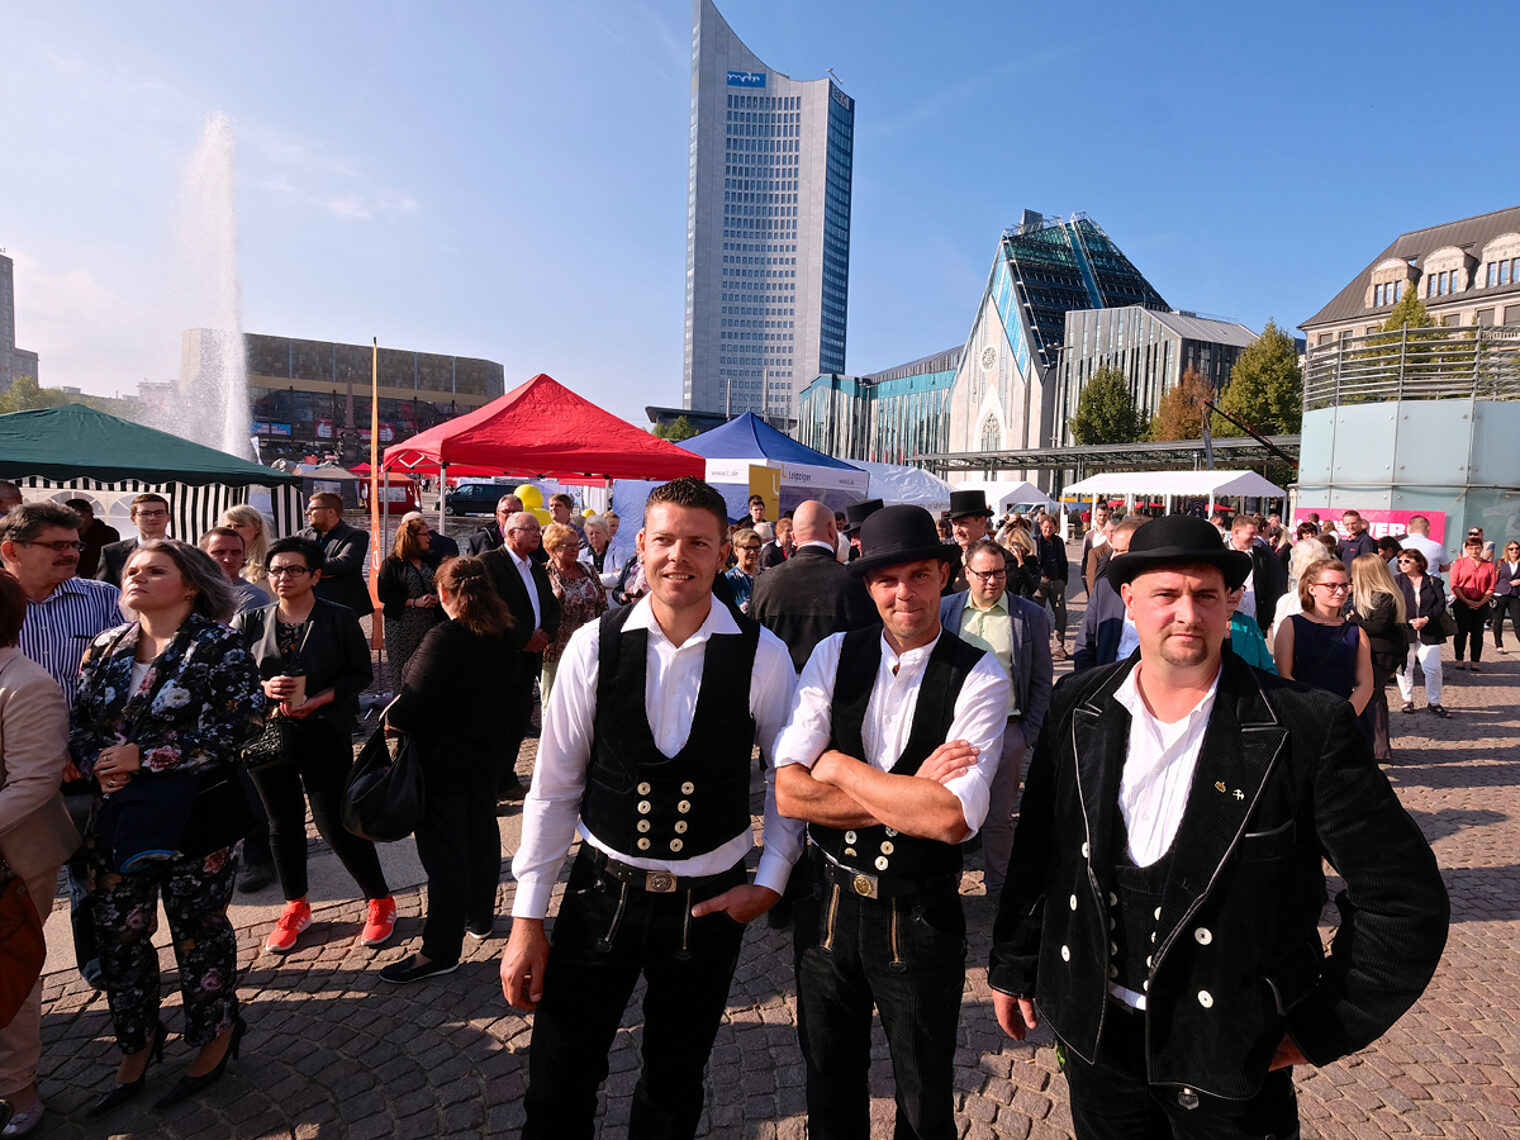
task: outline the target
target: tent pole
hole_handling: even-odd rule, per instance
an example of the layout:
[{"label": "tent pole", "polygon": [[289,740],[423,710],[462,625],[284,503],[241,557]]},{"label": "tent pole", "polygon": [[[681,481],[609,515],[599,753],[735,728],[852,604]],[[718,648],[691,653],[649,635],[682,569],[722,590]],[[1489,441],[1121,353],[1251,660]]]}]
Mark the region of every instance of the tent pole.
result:
[{"label": "tent pole", "polygon": [[447,464],[439,463],[438,500],[438,533],[446,533],[445,511],[446,478]]}]

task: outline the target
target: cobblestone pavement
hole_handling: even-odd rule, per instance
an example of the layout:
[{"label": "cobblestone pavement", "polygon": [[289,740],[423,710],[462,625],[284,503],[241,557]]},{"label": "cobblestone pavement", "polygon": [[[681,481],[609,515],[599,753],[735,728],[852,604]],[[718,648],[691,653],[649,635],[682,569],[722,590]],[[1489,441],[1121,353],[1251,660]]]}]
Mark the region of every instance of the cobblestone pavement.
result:
[{"label": "cobblestone pavement", "polygon": [[[353,903],[320,907],[298,951],[281,960],[260,950],[275,913],[239,929],[249,1036],[228,1077],[198,1101],[160,1114],[148,1107],[182,1072],[190,1052],[176,1037],[142,1100],[97,1123],[82,1112],[110,1080],[115,1060],[105,1002],[68,970],[46,978],[42,1090],[49,1107],[48,1137],[419,1137],[517,1134],[532,1018],[509,1010],[500,994],[496,967],[507,925],[485,944],[468,943],[460,971],[416,986],[391,987],[377,981],[377,968],[409,952],[419,934],[424,887],[398,893],[402,916],[395,945],[374,952],[357,946],[359,910]],[[1386,769],[1403,801],[1433,843],[1452,895],[1454,919],[1445,959],[1428,993],[1384,1039],[1362,1054],[1297,1077],[1306,1136],[1331,1140],[1399,1135],[1498,1138],[1520,1133],[1520,1036],[1514,1016],[1520,1004],[1519,760],[1520,653],[1498,657],[1491,648],[1481,676],[1447,669],[1446,704],[1453,718],[1393,713],[1397,762]],[[798,1137],[806,1135],[802,1061],[797,1047],[789,936],[760,924],[750,930],[708,1074],[708,1107],[700,1132],[713,1137]],[[1006,1040],[995,1025],[985,974],[992,910],[975,870],[965,877],[970,945],[957,1074],[957,1109],[963,1137],[1051,1138],[1071,1135],[1066,1086],[1044,1031],[1022,1045]],[[612,1054],[600,1135],[622,1138],[638,1067],[638,994]],[[878,1030],[871,1071],[873,1135],[891,1135],[891,1068]],[[181,1024],[167,948],[165,1017],[174,1033]],[[515,811],[503,830],[510,851],[517,835]],[[505,880],[498,913],[507,914],[513,887]]]}]

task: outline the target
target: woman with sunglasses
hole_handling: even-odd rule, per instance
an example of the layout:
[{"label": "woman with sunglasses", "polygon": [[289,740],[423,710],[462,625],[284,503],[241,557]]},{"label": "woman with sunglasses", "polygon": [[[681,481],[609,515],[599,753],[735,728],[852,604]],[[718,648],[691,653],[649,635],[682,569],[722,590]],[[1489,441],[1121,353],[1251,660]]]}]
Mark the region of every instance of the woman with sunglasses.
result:
[{"label": "woman with sunglasses", "polygon": [[1370,641],[1364,630],[1347,619],[1345,612],[1350,590],[1350,578],[1343,563],[1329,559],[1312,564],[1302,575],[1298,589],[1303,612],[1291,615],[1279,628],[1274,646],[1274,657],[1280,676],[1337,694],[1349,701],[1359,718],[1374,694]]},{"label": "woman with sunglasses", "polygon": [[1483,558],[1483,541],[1480,535],[1470,535],[1465,541],[1462,556],[1453,563],[1450,572],[1450,583],[1454,600],[1453,611],[1457,626],[1453,644],[1456,670],[1468,668],[1464,661],[1470,639],[1471,672],[1479,673],[1484,631],[1497,583],[1496,564]]},{"label": "woman with sunglasses", "polygon": [[1448,609],[1442,582],[1428,573],[1429,566],[1425,554],[1416,548],[1402,550],[1397,560],[1398,572],[1394,578],[1404,596],[1409,648],[1405,667],[1395,675],[1403,701],[1402,712],[1407,714],[1415,711],[1413,700],[1414,667],[1418,664],[1423,674],[1428,708],[1435,715],[1448,719],[1450,714],[1441,703],[1443,677],[1441,655],[1441,647],[1446,639],[1441,619]]},{"label": "woman with sunglasses", "polygon": [[1493,633],[1495,649],[1500,653],[1505,653],[1501,632],[1504,616],[1509,615],[1513,634],[1520,640],[1520,542],[1510,541],[1505,546],[1502,559],[1495,563],[1497,579],[1494,591]]}]

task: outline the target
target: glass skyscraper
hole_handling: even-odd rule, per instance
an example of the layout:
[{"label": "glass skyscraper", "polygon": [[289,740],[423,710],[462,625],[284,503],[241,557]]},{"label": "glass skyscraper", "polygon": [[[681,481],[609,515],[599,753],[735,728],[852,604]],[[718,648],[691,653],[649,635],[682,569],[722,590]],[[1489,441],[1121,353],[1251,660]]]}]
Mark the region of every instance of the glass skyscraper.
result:
[{"label": "glass skyscraper", "polygon": [[752,411],[788,420],[796,418],[798,393],[821,373],[845,371],[854,102],[831,78],[799,82],[770,69],[739,40],[710,0],[693,0],[693,26],[683,407],[701,411]]}]

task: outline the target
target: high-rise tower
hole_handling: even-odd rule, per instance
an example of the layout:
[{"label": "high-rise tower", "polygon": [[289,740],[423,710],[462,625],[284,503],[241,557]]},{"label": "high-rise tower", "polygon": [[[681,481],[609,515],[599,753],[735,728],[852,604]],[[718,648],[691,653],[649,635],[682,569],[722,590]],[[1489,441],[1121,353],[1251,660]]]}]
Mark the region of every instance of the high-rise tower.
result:
[{"label": "high-rise tower", "polygon": [[830,78],[799,82],[768,68],[736,37],[711,0],[693,0],[693,26],[683,407],[700,411],[749,410],[791,420],[796,414],[798,393],[820,373],[845,371],[854,101]]}]

